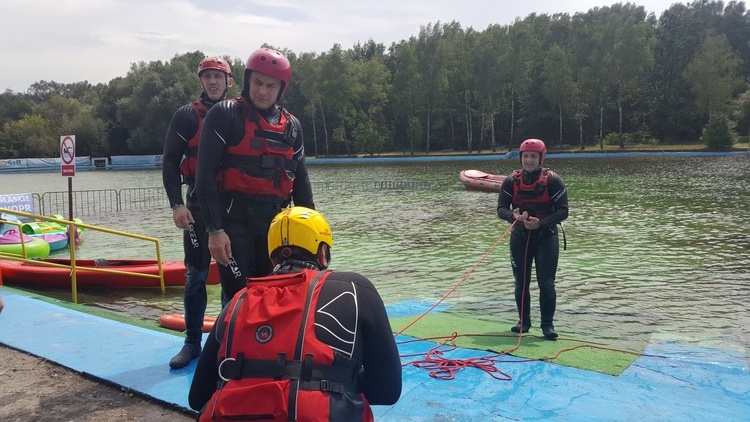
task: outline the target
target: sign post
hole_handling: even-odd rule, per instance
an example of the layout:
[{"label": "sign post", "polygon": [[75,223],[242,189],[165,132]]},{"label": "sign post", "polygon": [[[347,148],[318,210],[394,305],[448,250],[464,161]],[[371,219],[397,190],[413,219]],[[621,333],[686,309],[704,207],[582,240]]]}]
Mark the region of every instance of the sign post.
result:
[{"label": "sign post", "polygon": [[76,168],[75,163],[75,135],[66,135],[60,137],[60,155],[62,163],[61,170],[61,175],[71,177],[75,176],[75,172]]},{"label": "sign post", "polygon": [[[75,154],[75,135],[65,135],[60,137],[61,176],[68,177],[68,197],[69,211],[68,215],[69,221],[73,221],[73,202],[72,179],[75,175]],[[77,304],[77,285],[75,265],[75,254],[77,227],[71,224],[68,227],[68,238],[72,270],[71,273],[71,280],[73,296],[73,302]]]},{"label": "sign post", "polygon": [[75,164],[75,157],[76,153],[75,148],[75,135],[64,135],[60,137],[61,175],[64,177],[68,176],[68,192],[69,210],[68,217],[71,222],[73,219],[72,183],[72,178],[75,174],[76,167]]}]

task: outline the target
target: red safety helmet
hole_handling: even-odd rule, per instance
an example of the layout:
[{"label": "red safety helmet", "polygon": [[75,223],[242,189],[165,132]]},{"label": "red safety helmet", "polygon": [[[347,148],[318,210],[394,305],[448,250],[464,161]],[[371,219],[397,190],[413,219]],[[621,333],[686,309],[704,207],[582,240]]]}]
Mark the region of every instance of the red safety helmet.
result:
[{"label": "red safety helmet", "polygon": [[[249,82],[249,71],[256,71],[281,80],[282,84],[281,88],[277,97],[277,101],[281,98],[291,78],[291,66],[289,61],[281,52],[267,48],[262,48],[253,52],[247,60],[246,65],[245,79]],[[249,84],[246,81],[246,86]]]},{"label": "red safety helmet", "polygon": [[206,70],[217,70],[222,72],[226,74],[230,77],[232,77],[231,69],[227,61],[219,57],[213,56],[209,57],[205,57],[200,63],[198,69],[198,76],[200,77],[201,73]]},{"label": "red safety helmet", "polygon": [[536,152],[540,153],[540,165],[543,164],[546,153],[546,146],[542,140],[536,139],[527,139],[521,143],[519,150],[519,155],[526,151]]}]

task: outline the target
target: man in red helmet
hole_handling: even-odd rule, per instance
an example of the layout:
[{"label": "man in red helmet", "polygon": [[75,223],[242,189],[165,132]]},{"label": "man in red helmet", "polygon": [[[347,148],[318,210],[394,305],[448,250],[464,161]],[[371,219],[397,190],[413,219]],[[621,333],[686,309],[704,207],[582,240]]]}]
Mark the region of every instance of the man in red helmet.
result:
[{"label": "man in red helmet", "polygon": [[212,257],[217,261],[223,294],[222,301],[225,305],[244,286],[247,277],[265,276],[271,273],[272,268],[268,255],[266,240],[268,228],[274,216],[289,203],[314,209],[313,197],[305,161],[301,124],[295,117],[277,103],[288,86],[291,78],[291,67],[288,59],[278,51],[262,47],[250,55],[246,63],[244,85],[240,99],[223,101],[210,110],[205,120],[200,141],[196,188],[209,237],[209,247]]},{"label": "man in red helmet", "polygon": [[543,141],[536,139],[526,139],[519,148],[522,169],[515,171],[503,181],[498,201],[497,213],[499,218],[515,224],[512,231],[510,242],[510,254],[515,283],[515,297],[519,318],[518,324],[510,329],[513,333],[528,332],[531,326],[529,289],[532,261],[535,262],[536,277],[540,292],[541,329],[545,338],[555,340],[558,336],[553,324],[556,302],[555,278],[558,264],[559,244],[557,225],[568,217],[568,204],[566,188],[561,178],[554,172],[546,168],[542,167],[546,153],[546,147]]},{"label": "man in red helmet", "polygon": [[[219,57],[205,57],[198,66],[198,75],[202,89],[200,100],[182,106],[174,113],[167,132],[164,145],[162,170],[163,182],[172,211],[174,224],[183,230],[184,263],[187,270],[186,283],[183,298],[186,329],[186,339],[182,349],[170,362],[170,367],[177,369],[184,367],[193,359],[200,356],[203,321],[207,303],[206,284],[211,258],[208,248],[208,237],[201,214],[195,191],[198,146],[202,123],[209,109],[218,102],[224,99],[227,91],[233,84],[232,71],[227,61]],[[187,203],[183,202],[182,184],[187,184]]]}]

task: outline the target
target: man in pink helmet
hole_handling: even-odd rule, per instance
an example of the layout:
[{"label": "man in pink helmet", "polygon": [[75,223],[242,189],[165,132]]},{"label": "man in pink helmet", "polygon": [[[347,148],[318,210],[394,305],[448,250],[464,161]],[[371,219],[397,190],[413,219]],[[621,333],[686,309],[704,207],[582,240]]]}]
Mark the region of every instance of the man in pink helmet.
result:
[{"label": "man in pink helmet", "polygon": [[555,278],[558,264],[559,244],[557,225],[568,217],[568,204],[566,188],[562,180],[555,172],[543,167],[546,150],[544,142],[538,139],[526,139],[519,148],[522,169],[515,171],[503,181],[499,195],[497,211],[498,217],[511,223],[516,222],[511,234],[510,245],[511,262],[515,281],[515,297],[520,322],[510,330],[517,333],[527,333],[531,327],[529,290],[532,261],[534,261],[539,292],[542,333],[546,339],[555,340],[558,336],[553,324],[556,302]]},{"label": "man in pink helmet", "polygon": [[273,269],[268,256],[266,237],[271,221],[278,212],[292,202],[296,205],[314,209],[313,197],[304,156],[304,146],[301,125],[297,118],[277,104],[288,87],[291,77],[290,61],[280,52],[265,47],[252,53],[247,60],[241,97],[221,102],[208,113],[201,136],[196,187],[206,227],[209,233],[209,247],[212,257],[217,261],[222,287],[224,305],[245,286],[247,277],[256,277],[269,275]]},{"label": "man in pink helmet", "polygon": [[[163,182],[172,211],[174,224],[184,231],[183,238],[184,262],[188,273],[183,298],[186,329],[186,339],[182,349],[170,362],[170,367],[177,369],[184,367],[193,359],[198,357],[201,351],[202,329],[207,302],[206,284],[211,258],[208,248],[208,237],[201,214],[195,191],[195,181],[197,166],[197,153],[202,123],[209,109],[215,104],[225,98],[227,91],[233,84],[232,71],[227,61],[219,57],[206,57],[199,64],[197,73],[202,87],[200,100],[182,106],[174,113],[165,138],[162,168]],[[182,184],[188,184],[187,201],[183,203]]]}]

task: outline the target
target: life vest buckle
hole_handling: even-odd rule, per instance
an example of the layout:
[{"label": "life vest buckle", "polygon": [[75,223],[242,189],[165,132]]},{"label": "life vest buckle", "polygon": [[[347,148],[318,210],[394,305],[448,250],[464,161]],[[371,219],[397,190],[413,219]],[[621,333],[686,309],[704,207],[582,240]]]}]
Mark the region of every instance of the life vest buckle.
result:
[{"label": "life vest buckle", "polygon": [[224,365],[228,363],[229,361],[227,368],[228,372],[237,372],[235,371],[231,371],[234,369],[233,365],[236,360],[235,358],[225,358],[219,365],[218,370],[218,374],[221,379],[226,382],[230,381],[229,380],[235,378],[230,374],[229,373],[229,378],[225,377],[223,373]]}]

